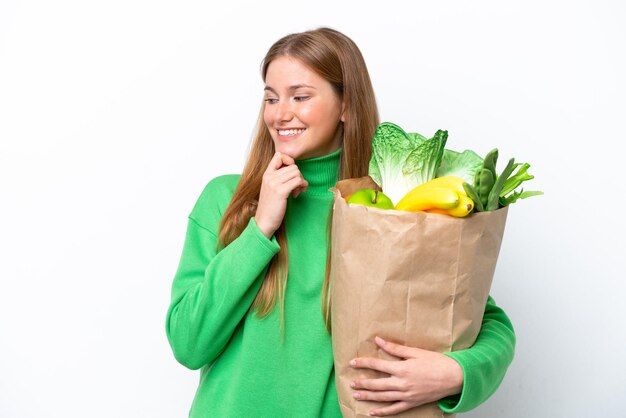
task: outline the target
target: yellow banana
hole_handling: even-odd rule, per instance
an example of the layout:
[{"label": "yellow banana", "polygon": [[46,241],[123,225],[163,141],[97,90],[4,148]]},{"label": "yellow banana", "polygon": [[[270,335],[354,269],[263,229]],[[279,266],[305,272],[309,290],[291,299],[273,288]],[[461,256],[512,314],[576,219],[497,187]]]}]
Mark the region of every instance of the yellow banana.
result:
[{"label": "yellow banana", "polygon": [[444,176],[442,177],[438,177],[433,179],[418,186],[419,187],[427,188],[430,187],[438,187],[451,188],[455,190],[460,194],[467,195],[463,187],[464,180],[462,178],[455,176]]},{"label": "yellow banana", "polygon": [[398,210],[413,211],[413,212],[436,208],[443,209],[449,209],[454,208],[459,205],[460,197],[458,192],[449,187],[422,187],[425,183],[422,185],[418,185],[403,197],[394,208]]},{"label": "yellow banana", "polygon": [[474,203],[469,197],[459,194],[459,203],[456,207],[449,209],[440,209],[436,208],[427,210],[425,211],[429,213],[434,213],[446,215],[456,217],[464,217],[468,215],[474,209]]},{"label": "yellow banana", "polygon": [[468,215],[472,211],[474,207],[474,202],[470,198],[465,195],[460,195],[459,204],[454,208],[448,210],[447,213],[452,216],[457,217],[464,217]]}]

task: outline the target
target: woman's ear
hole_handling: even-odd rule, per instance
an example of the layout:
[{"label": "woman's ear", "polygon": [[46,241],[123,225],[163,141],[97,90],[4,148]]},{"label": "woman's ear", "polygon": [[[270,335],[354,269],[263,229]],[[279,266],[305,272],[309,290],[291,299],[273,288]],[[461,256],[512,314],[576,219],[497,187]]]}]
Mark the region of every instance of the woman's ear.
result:
[{"label": "woman's ear", "polygon": [[345,101],[343,102],[342,103],[341,115],[340,120],[341,122],[345,122],[346,115],[345,108]]}]

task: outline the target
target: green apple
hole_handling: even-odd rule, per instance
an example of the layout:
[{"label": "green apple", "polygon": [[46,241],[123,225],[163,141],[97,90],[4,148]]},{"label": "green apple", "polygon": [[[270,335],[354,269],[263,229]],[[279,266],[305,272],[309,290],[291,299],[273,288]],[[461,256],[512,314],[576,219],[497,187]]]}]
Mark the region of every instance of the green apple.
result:
[{"label": "green apple", "polygon": [[390,198],[383,193],[373,189],[360,189],[349,196],[346,203],[355,204],[361,204],[366,206],[375,207],[381,209],[393,209],[394,205]]}]

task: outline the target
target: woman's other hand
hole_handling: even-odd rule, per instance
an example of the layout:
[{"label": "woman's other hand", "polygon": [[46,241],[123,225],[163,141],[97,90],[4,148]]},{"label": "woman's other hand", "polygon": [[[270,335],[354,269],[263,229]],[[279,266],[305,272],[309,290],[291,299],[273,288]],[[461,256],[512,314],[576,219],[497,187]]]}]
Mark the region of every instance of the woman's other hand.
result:
[{"label": "woman's other hand", "polygon": [[453,359],[437,352],[405,346],[385,341],[379,337],[375,337],[376,344],[386,352],[402,360],[387,360],[365,357],[353,359],[350,364],[354,368],[374,369],[390,376],[371,379],[357,379],[350,384],[354,390],[353,396],[358,400],[395,402],[391,405],[370,410],[370,415],[377,416],[383,416],[398,413],[423,404],[437,401],[445,397],[461,392],[463,385],[463,372],[461,366]]},{"label": "woman's other hand", "polygon": [[287,201],[290,194],[297,198],[299,193],[306,191],[308,183],[301,174],[293,158],[277,151],[272,158],[263,176],[258,204],[255,216],[255,220],[258,226],[265,236],[271,237],[281,224],[285,214]]}]

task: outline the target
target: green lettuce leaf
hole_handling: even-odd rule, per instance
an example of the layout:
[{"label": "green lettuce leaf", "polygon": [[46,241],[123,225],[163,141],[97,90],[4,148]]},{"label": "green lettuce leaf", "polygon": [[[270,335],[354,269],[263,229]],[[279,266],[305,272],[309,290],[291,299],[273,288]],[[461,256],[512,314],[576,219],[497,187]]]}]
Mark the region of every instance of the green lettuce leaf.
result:
[{"label": "green lettuce leaf", "polygon": [[382,188],[384,193],[396,204],[405,194],[405,189],[410,186],[402,172],[402,168],[408,154],[415,148],[414,143],[404,130],[395,124],[388,122],[382,122],[376,129],[372,142],[372,154],[369,164],[368,173],[371,178]]},{"label": "green lettuce leaf", "polygon": [[434,178],[441,163],[445,145],[448,135],[447,131],[438,130],[432,138],[421,143],[407,156],[405,163],[402,169],[403,175],[413,177],[417,185],[424,183]]},{"label": "green lettuce leaf", "polygon": [[401,127],[389,122],[383,122],[376,129],[372,143],[372,156],[369,162],[368,174],[382,189],[385,194],[396,204],[412,189],[418,185],[434,178],[441,162],[448,131],[438,131],[433,138],[427,139],[418,133],[406,133]]},{"label": "green lettuce leaf", "polygon": [[461,153],[451,150],[445,149],[443,155],[442,160],[438,170],[437,169],[436,177],[450,176],[456,176],[461,178],[473,187],[476,174],[483,166],[483,159],[472,150],[466,150]]}]

